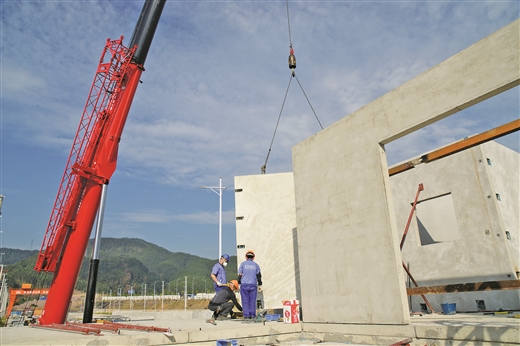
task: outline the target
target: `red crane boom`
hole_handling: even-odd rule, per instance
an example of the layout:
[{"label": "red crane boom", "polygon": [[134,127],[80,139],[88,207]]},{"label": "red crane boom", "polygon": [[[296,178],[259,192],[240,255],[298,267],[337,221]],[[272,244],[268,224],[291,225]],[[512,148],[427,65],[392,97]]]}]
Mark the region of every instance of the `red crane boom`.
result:
[{"label": "red crane boom", "polygon": [[[64,323],[74,288],[100,203],[102,185],[108,183],[116,168],[119,141],[139,82],[147,52],[163,7],[166,0],[147,0],[133,35],[131,48],[123,47],[123,36],[117,40],[108,39],[104,48],[73,144],[40,251],[34,269],[39,272],[43,271],[55,273],[39,324]],[[143,31],[152,31],[146,38],[142,36]],[[146,12],[154,11],[153,15],[146,17]],[[144,47],[144,52],[138,51]]]}]

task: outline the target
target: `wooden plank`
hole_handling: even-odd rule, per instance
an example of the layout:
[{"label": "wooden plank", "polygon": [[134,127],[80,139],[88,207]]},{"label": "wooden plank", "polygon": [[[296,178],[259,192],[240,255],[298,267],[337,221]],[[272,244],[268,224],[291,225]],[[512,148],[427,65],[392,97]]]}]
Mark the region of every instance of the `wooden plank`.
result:
[{"label": "wooden plank", "polygon": [[407,288],[407,295],[409,296],[413,295],[432,294],[442,294],[447,293],[468,292],[483,291],[498,290],[509,290],[520,289],[520,280],[506,280],[502,281],[494,281],[471,283],[453,284],[433,286],[416,287],[412,288]]},{"label": "wooden plank", "polygon": [[389,169],[389,176],[397,174],[413,168],[417,165],[423,163],[427,163],[462,151],[508,134],[518,131],[520,128],[520,118],[508,123],[474,136],[464,139],[452,144],[426,154],[421,157],[406,162],[393,167]]},{"label": "wooden plank", "polygon": [[424,156],[423,162],[430,162],[456,153],[481,144],[519,130],[520,128],[520,119],[516,119],[509,123],[500,126],[482,133],[462,140],[455,143],[429,153]]}]

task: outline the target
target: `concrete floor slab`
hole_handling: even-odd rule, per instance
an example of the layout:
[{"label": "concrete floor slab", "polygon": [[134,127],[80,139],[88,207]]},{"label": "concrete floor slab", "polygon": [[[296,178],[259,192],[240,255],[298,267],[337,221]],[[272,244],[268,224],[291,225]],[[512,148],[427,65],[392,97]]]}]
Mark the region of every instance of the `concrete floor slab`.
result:
[{"label": "concrete floor slab", "polygon": [[[319,343],[325,345],[389,345],[411,338],[410,346],[477,345],[481,346],[496,345],[520,345],[520,319],[511,318],[513,315],[488,316],[481,314],[434,315],[412,316],[410,325],[380,325],[311,323],[285,324],[281,322],[272,321],[253,323],[246,323],[242,320],[233,320],[217,321],[217,325],[206,323],[206,311],[175,311],[150,313],[134,311],[128,313],[132,321],[122,322],[137,325],[170,328],[171,334],[159,332],[134,331],[124,329],[118,334],[107,331],[101,336],[80,334],[62,331],[24,326],[0,328],[0,345],[68,345],[73,346],[120,345],[216,345],[217,340],[228,339],[237,339],[239,344],[248,346],[261,345],[310,345]],[[126,315],[123,311],[117,315]]]}]

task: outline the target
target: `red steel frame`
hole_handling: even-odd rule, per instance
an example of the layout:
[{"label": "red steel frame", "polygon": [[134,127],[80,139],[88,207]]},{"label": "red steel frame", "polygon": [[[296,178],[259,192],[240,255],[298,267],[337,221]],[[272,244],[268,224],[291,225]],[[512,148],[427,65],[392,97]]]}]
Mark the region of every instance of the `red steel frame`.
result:
[{"label": "red steel frame", "polygon": [[[406,236],[408,232],[411,221],[416,209],[416,205],[417,205],[420,192],[424,190],[424,187],[422,183],[420,183],[413,203],[405,229],[402,238],[400,245],[400,250],[402,250]],[[402,265],[405,270],[413,283],[416,287],[420,287],[416,281],[409,270],[403,260]],[[432,313],[436,313],[424,294],[421,294],[421,296],[427,305],[430,309]],[[411,311],[411,305],[410,308]]]},{"label": "red steel frame", "polygon": [[103,183],[107,184],[116,168],[119,141],[144,67],[131,62],[136,47],[130,49],[123,46],[122,37],[116,41],[108,39],[101,56],[100,61],[73,144],[39,255],[34,269],[39,272],[43,271],[55,273],[49,290],[49,294],[39,323],[46,326],[55,323],[64,323],[74,288],[99,206]]}]

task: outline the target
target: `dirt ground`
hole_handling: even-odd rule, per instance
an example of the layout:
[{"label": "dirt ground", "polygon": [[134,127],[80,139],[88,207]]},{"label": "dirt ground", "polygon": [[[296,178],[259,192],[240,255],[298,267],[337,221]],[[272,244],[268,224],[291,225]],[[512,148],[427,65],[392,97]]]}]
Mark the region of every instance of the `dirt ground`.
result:
[{"label": "dirt ground", "polygon": [[[95,309],[113,310],[118,309],[127,310],[131,309],[140,310],[144,310],[144,304],[143,300],[136,300],[132,302],[132,306],[130,306],[130,301],[121,300],[121,302],[115,300],[111,302],[106,301],[102,303],[96,301]],[[171,300],[165,299],[163,302],[159,299],[156,300],[155,305],[153,300],[146,300],[146,310],[158,309],[162,309],[162,303],[164,303],[164,310],[184,310],[184,300]],[[45,306],[45,300],[38,300],[34,299],[14,306],[12,311],[28,309],[32,310],[36,308],[35,314],[38,315],[38,313]],[[70,309],[71,312],[78,312],[83,311],[85,300],[85,292],[75,292],[72,299]],[[206,309],[209,303],[209,299],[187,299],[186,309]]]},{"label": "dirt ground", "polygon": [[[118,301],[118,300],[99,302],[97,299],[95,309],[99,309],[112,310],[117,309],[126,310],[130,309],[141,310],[145,309],[143,300],[133,300],[135,301],[124,300]],[[184,299],[180,300],[171,300],[165,299],[161,301],[158,296],[156,302],[151,299],[146,300],[146,310],[150,310],[156,308],[161,309],[164,303],[164,310],[176,310],[174,309],[184,310]],[[76,292],[73,296],[70,308],[70,311],[83,311],[83,307],[85,303],[85,292]],[[200,299],[187,299],[186,309],[206,309],[209,303],[209,299],[198,300]]]},{"label": "dirt ground", "polygon": [[[132,306],[130,305],[130,301],[122,301],[120,302],[116,300],[111,303],[105,301],[102,307],[100,304],[96,304],[96,309],[114,310],[115,309],[127,310],[129,309],[140,310],[144,310],[144,304],[143,300],[135,301],[132,302]],[[184,300],[164,300],[164,310],[184,310]],[[209,303],[209,300],[198,300],[191,299],[187,300],[186,309],[206,309]],[[162,303],[159,298],[154,305],[154,300],[146,300],[146,310],[151,310],[155,308],[160,309],[162,308]],[[82,311],[82,304],[84,304],[84,299],[81,304],[77,305],[71,307],[70,311]]]}]

